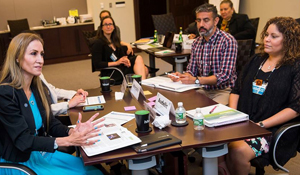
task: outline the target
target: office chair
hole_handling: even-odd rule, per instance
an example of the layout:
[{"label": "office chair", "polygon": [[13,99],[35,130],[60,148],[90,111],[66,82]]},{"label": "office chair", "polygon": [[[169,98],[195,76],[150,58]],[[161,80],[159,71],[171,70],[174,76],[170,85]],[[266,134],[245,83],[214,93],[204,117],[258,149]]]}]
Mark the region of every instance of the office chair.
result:
[{"label": "office chair", "polygon": [[86,43],[87,44],[90,51],[91,53],[92,47],[96,39],[97,30],[93,30],[95,31],[82,31],[83,35],[85,39]]},{"label": "office chair", "polygon": [[237,40],[238,44],[237,58],[236,63],[236,70],[238,76],[241,72],[245,64],[250,60],[252,49],[253,40],[252,39],[249,39],[245,40]]},{"label": "office chair", "polygon": [[256,34],[257,32],[260,18],[259,17],[257,18],[251,18],[250,20],[252,24],[256,30]]},{"label": "office chair", "polygon": [[12,38],[19,34],[20,33],[26,30],[30,30],[27,18],[23,19],[15,20],[7,20],[10,30],[11,36]]},{"label": "office chair", "polygon": [[172,32],[177,33],[177,31],[174,18],[172,14],[170,13],[168,14],[156,15],[152,15],[152,16],[154,27],[157,31],[158,35],[159,34],[165,35],[168,32]]},{"label": "office chair", "polygon": [[28,175],[37,175],[33,170],[26,166],[21,164],[13,163],[0,163],[0,168],[13,169],[18,170]]},{"label": "office chair", "polygon": [[286,172],[290,171],[283,167],[289,160],[291,158],[296,156],[298,150],[299,153],[300,151],[299,146],[300,146],[299,142],[300,138],[299,131],[300,133],[300,121],[295,121],[297,122],[290,122],[282,126],[275,134],[272,139],[268,154],[265,154],[252,160],[251,161],[251,166],[255,167],[256,169],[256,175],[264,175],[265,172],[264,167],[269,165],[271,164],[272,165],[274,170],[281,170]]},{"label": "office chair", "polygon": [[298,19],[294,19],[300,24],[300,18],[296,18]]}]

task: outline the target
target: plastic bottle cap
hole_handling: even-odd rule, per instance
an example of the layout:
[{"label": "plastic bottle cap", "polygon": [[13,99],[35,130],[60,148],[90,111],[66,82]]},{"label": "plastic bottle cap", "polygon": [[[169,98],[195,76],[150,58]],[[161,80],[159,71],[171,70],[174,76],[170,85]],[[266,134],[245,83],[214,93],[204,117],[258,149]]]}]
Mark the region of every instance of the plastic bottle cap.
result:
[{"label": "plastic bottle cap", "polygon": [[201,108],[196,108],[196,112],[201,112]]},{"label": "plastic bottle cap", "polygon": [[183,103],[182,102],[178,102],[178,106],[183,106]]}]

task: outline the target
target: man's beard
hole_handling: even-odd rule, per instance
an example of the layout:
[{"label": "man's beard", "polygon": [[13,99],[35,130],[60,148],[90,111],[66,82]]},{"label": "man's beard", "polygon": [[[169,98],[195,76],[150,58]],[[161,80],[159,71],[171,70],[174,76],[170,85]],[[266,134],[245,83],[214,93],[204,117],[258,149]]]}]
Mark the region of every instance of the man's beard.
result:
[{"label": "man's beard", "polygon": [[[213,31],[214,27],[213,25],[213,27],[209,29],[205,29],[204,27],[200,27],[199,31],[198,29],[200,35],[205,37],[211,35]],[[206,31],[204,32],[200,32],[201,29],[204,29]]]}]

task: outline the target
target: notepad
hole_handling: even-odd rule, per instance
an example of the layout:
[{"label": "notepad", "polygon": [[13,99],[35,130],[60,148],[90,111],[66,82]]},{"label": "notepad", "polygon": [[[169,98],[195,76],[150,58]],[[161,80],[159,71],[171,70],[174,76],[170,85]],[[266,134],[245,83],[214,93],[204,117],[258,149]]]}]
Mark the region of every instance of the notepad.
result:
[{"label": "notepad", "polygon": [[97,96],[87,97],[85,103],[82,103],[77,106],[95,105],[98,104],[102,104],[106,103],[106,102],[103,95],[99,95],[101,96]]}]

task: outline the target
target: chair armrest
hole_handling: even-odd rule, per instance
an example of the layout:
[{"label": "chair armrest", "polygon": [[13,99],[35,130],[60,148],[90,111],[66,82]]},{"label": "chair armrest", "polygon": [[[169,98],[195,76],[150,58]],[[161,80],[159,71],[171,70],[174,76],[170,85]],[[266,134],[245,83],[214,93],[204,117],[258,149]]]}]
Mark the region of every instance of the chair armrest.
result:
[{"label": "chair armrest", "polygon": [[0,163],[0,168],[14,169],[17,170],[21,171],[26,174],[29,175],[37,175],[33,170],[26,166],[21,164],[13,163]]},{"label": "chair armrest", "polygon": [[[299,141],[299,134],[298,134],[300,130],[300,122],[291,122],[280,127],[274,135],[270,146],[271,159],[272,163],[274,169],[280,169],[283,171],[288,172],[290,171],[283,167],[283,165],[294,155],[297,150],[298,145]],[[284,154],[288,155],[287,159],[286,157],[284,158],[288,160],[283,160],[283,158],[278,158],[276,152],[279,152],[283,150],[280,150],[281,147],[284,148]],[[293,137],[293,139],[288,138],[284,139],[285,137],[282,136],[285,134],[289,136],[289,137]]]}]

